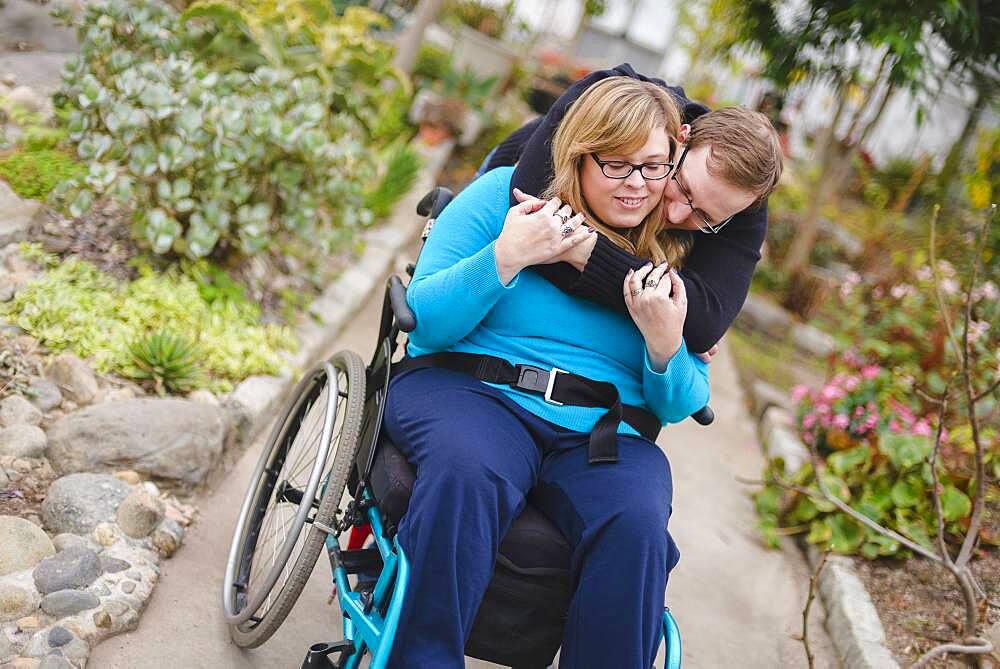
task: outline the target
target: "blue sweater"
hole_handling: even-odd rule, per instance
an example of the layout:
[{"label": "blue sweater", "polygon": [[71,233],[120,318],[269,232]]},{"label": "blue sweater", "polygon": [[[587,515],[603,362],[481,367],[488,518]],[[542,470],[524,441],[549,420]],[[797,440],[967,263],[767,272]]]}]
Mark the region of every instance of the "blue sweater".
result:
[{"label": "blue sweater", "polygon": [[[652,369],[641,334],[631,319],[606,307],[568,295],[532,271],[522,271],[506,285],[502,284],[497,271],[494,247],[509,208],[512,167],[493,169],[463,190],[442,213],[422,251],[406,298],[416,317],[417,328],[409,334],[408,353],[413,356],[442,351],[481,353],[501,357],[515,364],[555,367],[597,380],[614,382],[624,403],[641,406],[653,412],[663,424],[680,421],[707,404],[709,396],[707,365],[688,351],[684,343],[661,374]],[[606,409],[547,404],[541,396],[498,385],[513,401],[537,416],[571,430],[589,433]],[[637,434],[634,429],[622,421],[619,433]]]}]

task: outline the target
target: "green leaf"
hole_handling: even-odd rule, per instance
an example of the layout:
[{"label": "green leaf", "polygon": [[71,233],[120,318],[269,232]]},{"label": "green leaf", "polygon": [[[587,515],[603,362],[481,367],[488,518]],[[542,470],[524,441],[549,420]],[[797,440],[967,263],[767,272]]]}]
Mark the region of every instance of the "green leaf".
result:
[{"label": "green leaf", "polygon": [[952,485],[946,485],[941,495],[942,511],[945,520],[950,522],[959,520],[967,516],[971,513],[972,504],[970,498],[964,493]]},{"label": "green leaf", "polygon": [[898,507],[915,507],[926,498],[926,491],[922,481],[913,477],[907,477],[897,481],[893,486],[891,490],[891,498],[894,504]]},{"label": "green leaf", "polygon": [[827,517],[826,521],[831,530],[830,545],[833,551],[843,554],[850,554],[855,552],[861,545],[865,537],[864,529],[862,525],[845,514],[840,513]]},{"label": "green leaf", "polygon": [[835,474],[843,476],[855,469],[863,469],[869,458],[870,454],[870,448],[866,445],[862,445],[848,450],[835,452],[827,458],[827,463]]},{"label": "green leaf", "polygon": [[880,434],[879,448],[899,470],[905,470],[920,464],[927,460],[933,449],[933,444],[929,437],[910,434],[896,434],[884,432]]},{"label": "green leaf", "polygon": [[818,519],[810,523],[810,530],[806,538],[808,543],[826,546],[832,535],[832,528],[822,519]]}]

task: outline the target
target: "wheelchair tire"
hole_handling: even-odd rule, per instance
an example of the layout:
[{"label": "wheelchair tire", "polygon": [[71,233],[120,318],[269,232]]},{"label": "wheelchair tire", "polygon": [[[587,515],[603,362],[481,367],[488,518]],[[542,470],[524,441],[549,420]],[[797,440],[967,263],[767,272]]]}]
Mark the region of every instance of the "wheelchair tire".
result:
[{"label": "wheelchair tire", "polygon": [[358,448],[365,401],[365,365],[357,354],[344,350],[311,370],[299,383],[268,440],[252,478],[240,512],[227,560],[223,597],[224,612],[233,641],[240,647],[251,648],[261,645],[277,630],[293,607],[310,575],[328,534],[311,523],[333,526]]}]

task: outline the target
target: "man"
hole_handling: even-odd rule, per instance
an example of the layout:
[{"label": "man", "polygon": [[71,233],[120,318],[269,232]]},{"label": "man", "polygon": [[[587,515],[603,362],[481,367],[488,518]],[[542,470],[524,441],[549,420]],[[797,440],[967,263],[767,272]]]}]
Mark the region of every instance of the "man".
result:
[{"label": "man", "polygon": [[[511,185],[524,193],[541,194],[552,179],[551,140],[569,106],[591,85],[609,76],[627,76],[659,84],[676,96],[685,124],[678,139],[683,142],[664,195],[667,224],[670,228],[694,231],[694,245],[680,273],[686,288],[689,306],[683,334],[690,350],[709,353],[734,320],[745,300],[767,230],[766,198],[779,181],[783,159],[777,136],[766,116],[737,107],[710,112],[703,105],[688,100],[682,89],[639,74],[626,64],[593,73],[574,84],[560,97],[546,115],[517,130],[493,151],[485,168],[517,164]],[[565,292],[579,295],[626,313],[622,285],[628,272],[645,266],[647,261],[626,252],[601,235],[594,235],[566,262],[532,268]],[[519,201],[512,193],[511,205]]]}]

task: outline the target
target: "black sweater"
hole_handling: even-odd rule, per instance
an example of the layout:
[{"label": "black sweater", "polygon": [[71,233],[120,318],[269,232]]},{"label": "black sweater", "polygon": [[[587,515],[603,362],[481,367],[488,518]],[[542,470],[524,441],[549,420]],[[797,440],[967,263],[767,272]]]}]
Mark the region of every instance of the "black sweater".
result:
[{"label": "black sweater", "polygon": [[[741,212],[718,235],[695,233],[695,243],[680,274],[685,283],[688,299],[688,309],[684,329],[685,341],[691,351],[705,352],[720,339],[742,308],[767,230],[767,209],[766,204]],[[610,76],[628,76],[661,85],[676,97],[686,124],[709,110],[702,105],[687,99],[682,88],[668,86],[661,80],[640,75],[627,63],[609,70],[597,71],[573,84],[554,104],[545,116],[529,123],[513,133],[498,146],[487,167],[517,164],[511,184],[526,193],[541,194],[553,179],[551,141],[559,124],[572,103],[593,83]],[[622,287],[627,271],[643,266],[649,260],[627,253],[602,235],[598,235],[597,243],[582,274],[566,263],[536,266],[532,268],[563,291],[589,299],[627,314]],[[517,204],[511,194],[511,205]]]}]

